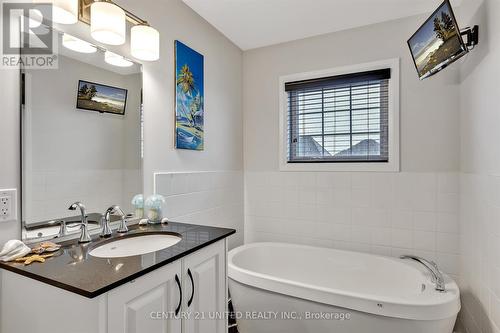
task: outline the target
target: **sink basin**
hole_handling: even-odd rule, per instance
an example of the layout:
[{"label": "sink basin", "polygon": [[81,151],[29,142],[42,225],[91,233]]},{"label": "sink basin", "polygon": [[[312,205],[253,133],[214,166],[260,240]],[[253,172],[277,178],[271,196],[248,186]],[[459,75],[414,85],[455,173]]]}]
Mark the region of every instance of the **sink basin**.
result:
[{"label": "sink basin", "polygon": [[110,241],[91,250],[89,254],[92,256],[102,258],[114,258],[141,255],[161,250],[172,246],[178,243],[182,239],[180,235],[170,234],[143,234],[139,235],[131,235],[125,238]]}]

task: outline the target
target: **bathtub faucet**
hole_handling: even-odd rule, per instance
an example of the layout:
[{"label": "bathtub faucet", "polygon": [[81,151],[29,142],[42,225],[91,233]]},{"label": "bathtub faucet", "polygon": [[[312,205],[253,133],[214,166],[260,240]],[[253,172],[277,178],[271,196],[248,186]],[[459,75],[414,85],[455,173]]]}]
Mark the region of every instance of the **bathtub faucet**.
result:
[{"label": "bathtub faucet", "polygon": [[424,266],[431,272],[433,280],[436,284],[435,290],[439,291],[440,292],[446,292],[444,278],[437,265],[435,262],[428,260],[424,258],[412,255],[403,255],[399,258],[402,259],[409,259],[414,260],[418,262]]}]

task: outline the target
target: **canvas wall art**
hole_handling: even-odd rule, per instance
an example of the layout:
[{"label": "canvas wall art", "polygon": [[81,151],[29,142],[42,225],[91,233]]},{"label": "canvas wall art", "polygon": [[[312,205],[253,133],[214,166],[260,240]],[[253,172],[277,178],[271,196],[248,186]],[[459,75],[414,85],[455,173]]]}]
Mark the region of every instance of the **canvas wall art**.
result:
[{"label": "canvas wall art", "polygon": [[175,41],[175,77],[176,87],[175,110],[175,140],[176,148],[181,149],[200,150],[204,150],[204,56],[179,41]]},{"label": "canvas wall art", "polygon": [[126,106],[127,93],[126,89],[111,86],[82,80],[80,80],[78,84],[77,108],[86,110],[95,111],[102,113],[110,113],[124,115]]}]

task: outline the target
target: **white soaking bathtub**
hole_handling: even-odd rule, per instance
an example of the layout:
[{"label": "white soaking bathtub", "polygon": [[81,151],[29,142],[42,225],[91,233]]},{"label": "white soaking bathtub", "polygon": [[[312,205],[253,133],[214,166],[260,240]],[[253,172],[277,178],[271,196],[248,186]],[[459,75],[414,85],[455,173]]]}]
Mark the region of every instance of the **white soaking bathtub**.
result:
[{"label": "white soaking bathtub", "polygon": [[451,333],[460,307],[459,290],[455,282],[445,275],[446,292],[437,292],[429,274],[423,265],[412,261],[340,250],[280,243],[252,243],[230,250],[228,258],[229,287],[240,333],[365,333]]}]

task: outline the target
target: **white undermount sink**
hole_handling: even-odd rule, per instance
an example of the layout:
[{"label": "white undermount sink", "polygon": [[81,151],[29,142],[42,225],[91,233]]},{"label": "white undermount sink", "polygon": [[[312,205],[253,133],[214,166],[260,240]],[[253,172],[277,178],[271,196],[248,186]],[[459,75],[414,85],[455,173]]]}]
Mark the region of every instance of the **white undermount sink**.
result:
[{"label": "white undermount sink", "polygon": [[114,258],[141,255],[161,250],[172,246],[178,243],[182,239],[180,235],[166,234],[144,234],[140,235],[132,235],[125,238],[114,240],[97,247],[89,252],[91,256],[102,258]]}]

